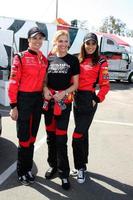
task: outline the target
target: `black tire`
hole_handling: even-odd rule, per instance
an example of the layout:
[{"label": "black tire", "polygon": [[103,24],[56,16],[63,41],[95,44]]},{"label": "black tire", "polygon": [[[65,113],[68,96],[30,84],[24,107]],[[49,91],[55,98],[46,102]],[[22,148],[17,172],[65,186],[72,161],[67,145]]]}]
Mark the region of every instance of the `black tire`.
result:
[{"label": "black tire", "polygon": [[129,76],[128,81],[129,83],[133,83],[133,71]]}]

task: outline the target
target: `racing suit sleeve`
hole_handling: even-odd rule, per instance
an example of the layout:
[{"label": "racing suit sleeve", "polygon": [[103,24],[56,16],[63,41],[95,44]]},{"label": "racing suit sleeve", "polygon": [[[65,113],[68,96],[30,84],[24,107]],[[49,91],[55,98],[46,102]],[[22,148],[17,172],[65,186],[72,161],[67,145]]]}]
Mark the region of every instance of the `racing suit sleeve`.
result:
[{"label": "racing suit sleeve", "polygon": [[110,89],[109,77],[108,68],[108,64],[106,60],[105,62],[103,62],[100,66],[99,81],[98,80],[99,88],[99,92],[97,94],[97,101],[98,103],[103,101],[104,100],[106,95]]},{"label": "racing suit sleeve", "polygon": [[16,56],[13,59],[13,63],[11,69],[11,74],[9,79],[9,83],[8,90],[9,101],[11,108],[13,108],[17,106],[17,98],[19,86],[21,77],[22,69],[22,64],[21,59],[18,55],[14,55]]}]

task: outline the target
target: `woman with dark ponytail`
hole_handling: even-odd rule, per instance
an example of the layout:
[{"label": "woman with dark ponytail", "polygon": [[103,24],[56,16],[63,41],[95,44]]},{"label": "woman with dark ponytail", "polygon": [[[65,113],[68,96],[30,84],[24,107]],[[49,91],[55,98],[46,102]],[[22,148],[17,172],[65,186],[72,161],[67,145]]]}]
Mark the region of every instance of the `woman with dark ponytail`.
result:
[{"label": "woman with dark ponytail", "polygon": [[[74,110],[75,128],[73,134],[73,138],[72,145],[73,149],[74,163],[76,171],[73,171],[73,173],[76,173],[78,183],[83,183],[85,180],[85,175],[86,165],[88,162],[89,143],[88,140],[88,132],[97,108],[98,103],[102,102],[105,98],[105,96],[108,92],[110,88],[109,83],[108,65],[106,59],[102,56],[101,56],[99,52],[98,39],[95,33],[88,33],[84,38],[83,43],[81,47],[81,51],[79,57],[80,67],[79,84],[77,92],[75,93],[74,106]],[[97,94],[95,93],[97,83],[99,87],[99,90]]]}]

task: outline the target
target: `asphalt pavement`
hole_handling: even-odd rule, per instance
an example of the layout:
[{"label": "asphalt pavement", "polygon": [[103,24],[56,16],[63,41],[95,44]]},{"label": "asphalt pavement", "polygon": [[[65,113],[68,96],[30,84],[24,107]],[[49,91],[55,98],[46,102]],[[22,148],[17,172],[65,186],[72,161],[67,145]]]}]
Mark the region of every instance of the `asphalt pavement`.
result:
[{"label": "asphalt pavement", "polygon": [[[9,114],[9,106],[7,109],[0,105],[0,112],[2,112],[2,127],[3,125],[2,135],[0,138],[0,199],[3,200],[57,200],[68,200],[66,199],[75,200],[133,200],[133,122],[133,83],[131,86],[127,83],[111,83],[111,90],[107,96],[106,100],[98,106],[98,109],[91,127],[89,140],[90,144],[89,159],[86,175],[86,181],[83,185],[78,183],[75,177],[70,176],[71,188],[69,191],[64,191],[61,187],[61,183],[58,175],[51,180],[47,180],[43,177],[48,167],[47,160],[47,152],[46,135],[43,116],[41,122],[36,143],[33,172],[36,174],[36,182],[29,186],[23,186],[17,182],[16,167],[17,148],[16,127],[15,122],[10,119]],[[68,138],[68,152],[71,170],[73,169],[73,160],[71,143],[72,134],[74,127],[73,115],[71,113],[71,117],[69,125]]]}]

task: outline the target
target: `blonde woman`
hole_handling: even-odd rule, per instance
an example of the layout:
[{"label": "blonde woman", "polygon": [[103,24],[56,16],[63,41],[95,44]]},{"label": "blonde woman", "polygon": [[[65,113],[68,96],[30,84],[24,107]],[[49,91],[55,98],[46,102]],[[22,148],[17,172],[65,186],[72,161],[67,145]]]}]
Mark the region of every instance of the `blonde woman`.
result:
[{"label": "blonde woman", "polygon": [[79,63],[78,59],[74,56],[68,53],[68,49],[70,41],[69,40],[69,33],[64,30],[60,30],[56,32],[56,33],[53,39],[53,50],[51,54],[48,59],[49,62],[47,74],[47,85],[45,85],[44,90],[45,101],[49,102],[45,113],[45,122],[47,134],[48,154],[48,163],[50,167],[45,175],[46,179],[51,179],[57,171],[61,179],[62,187],[63,189],[67,190],[70,188],[69,175],[70,170],[67,152],[67,132],[70,114],[71,109],[72,97],[72,93],[77,89],[78,85],[79,67]]}]

